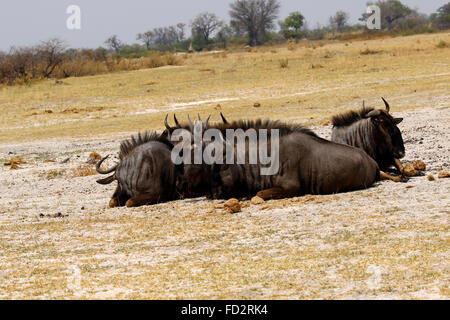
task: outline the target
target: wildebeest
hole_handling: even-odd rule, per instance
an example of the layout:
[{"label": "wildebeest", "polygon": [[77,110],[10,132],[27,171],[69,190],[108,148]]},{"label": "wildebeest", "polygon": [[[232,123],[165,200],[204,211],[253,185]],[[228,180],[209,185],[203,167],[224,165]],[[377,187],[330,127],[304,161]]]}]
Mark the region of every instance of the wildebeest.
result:
[{"label": "wildebeest", "polygon": [[[205,164],[183,163],[183,173],[182,178],[179,179],[177,185],[177,193],[180,198],[197,198],[205,195],[209,197],[211,188],[211,166]],[[170,138],[176,129],[183,129],[193,133],[194,131],[194,126],[188,114],[188,124],[180,124],[175,115],[174,116],[175,127],[171,127],[167,122],[168,115],[166,115],[164,122],[166,129],[165,134]],[[209,123],[210,115],[202,125],[202,129],[203,131],[209,128]],[[190,142],[190,151],[193,158],[193,141]],[[172,141],[176,145],[179,141]],[[200,116],[197,117],[201,122]]]},{"label": "wildebeest", "polygon": [[96,181],[101,184],[109,184],[116,180],[118,184],[110,202],[110,207],[124,206],[133,207],[173,200],[177,198],[176,189],[177,179],[182,176],[182,166],[175,166],[171,160],[171,151],[173,147],[172,143],[166,138],[165,134],[162,135],[155,132],[146,132],[142,134],[140,132],[137,137],[133,136],[130,140],[126,140],[121,143],[119,156],[120,162],[109,170],[101,170],[101,165],[107,157],[98,162],[95,169],[101,174],[113,174],[107,178]]},{"label": "wildebeest", "polygon": [[390,107],[386,100],[382,98],[387,110],[376,109],[372,108],[366,109],[363,102],[363,108],[358,111],[351,111],[343,114],[337,115],[332,118],[333,127],[331,140],[335,142],[350,145],[362,149],[376,161],[381,171],[381,178],[392,180],[396,182],[406,181],[406,178],[402,176],[393,176],[385,172],[393,165],[403,174],[403,168],[399,159],[405,157],[405,150],[401,133],[397,125],[402,122],[403,118],[394,118],[389,113]]},{"label": "wildebeest", "polygon": [[214,198],[245,197],[250,197],[256,194],[265,200],[272,199],[277,199],[308,194],[330,194],[367,188],[380,178],[377,163],[362,150],[350,146],[334,143],[321,138],[308,129],[297,127],[291,132],[285,131],[284,135],[280,134],[279,143],[279,170],[276,174],[264,176],[260,174],[260,164],[231,164],[215,165],[213,172],[213,189],[212,193]]},{"label": "wildebeest", "polygon": [[310,130],[301,126],[289,125],[278,121],[264,120],[244,120],[229,122],[222,115],[223,123],[211,125],[207,127],[218,129],[224,134],[227,129],[241,129],[245,132],[250,129],[266,129],[270,133],[274,128],[279,130],[279,161],[280,166],[278,172],[274,175],[261,175],[261,164],[221,164],[188,166],[184,167],[183,187],[187,188],[191,183],[195,187],[201,185],[201,189],[196,189],[208,194],[207,189],[211,188],[211,196],[215,198],[244,197],[250,197],[256,194],[264,199],[276,199],[307,194],[327,194],[367,188],[380,178],[377,163],[362,150],[349,146],[335,143],[322,139]]}]

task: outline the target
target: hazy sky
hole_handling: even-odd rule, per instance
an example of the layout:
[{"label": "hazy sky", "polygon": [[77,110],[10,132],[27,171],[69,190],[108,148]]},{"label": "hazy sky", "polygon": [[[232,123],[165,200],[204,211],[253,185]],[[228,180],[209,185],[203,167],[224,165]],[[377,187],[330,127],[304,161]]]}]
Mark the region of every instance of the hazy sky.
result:
[{"label": "hazy sky", "polygon": [[[52,37],[59,37],[66,40],[71,47],[99,47],[109,35],[117,34],[120,39],[128,43],[136,42],[136,34],[157,27],[172,25],[180,22],[189,23],[196,14],[206,11],[212,12],[228,22],[228,15],[230,0],[164,0],[160,1],[142,0],[43,0],[36,1],[30,0],[2,0],[0,8],[0,49],[5,50],[14,45],[18,46],[34,44]],[[365,9],[367,0],[281,0],[280,18],[285,18],[291,11],[300,11],[305,17],[310,27],[314,27],[317,23],[328,24],[328,17],[340,9],[350,13],[350,22],[355,23]],[[447,2],[446,0],[403,0],[402,2],[413,8],[417,8],[421,12],[429,14]],[[80,30],[67,30],[66,21],[69,16],[66,12],[68,5],[78,5],[81,9],[82,22]]]}]

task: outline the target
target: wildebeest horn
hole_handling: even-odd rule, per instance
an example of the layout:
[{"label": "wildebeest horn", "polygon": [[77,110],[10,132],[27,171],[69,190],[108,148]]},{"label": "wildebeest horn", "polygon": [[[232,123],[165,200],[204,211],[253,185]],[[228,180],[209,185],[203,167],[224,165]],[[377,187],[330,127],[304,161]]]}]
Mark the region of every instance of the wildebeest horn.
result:
[{"label": "wildebeest horn", "polygon": [[168,116],[168,114],[167,114],[164,121],[165,126],[167,130],[171,131],[172,128],[168,125],[168,120],[167,122]]},{"label": "wildebeest horn", "polygon": [[224,124],[229,124],[229,123],[226,119],[222,113],[221,111],[220,115]]},{"label": "wildebeest horn", "polygon": [[194,130],[194,126],[190,118],[189,113],[187,117],[188,117],[189,126],[192,133]]},{"label": "wildebeest horn", "polygon": [[206,120],[204,127],[207,128],[208,126],[209,121],[211,117],[211,116],[210,114]]},{"label": "wildebeest horn", "polygon": [[178,121],[175,114],[174,115],[174,121],[177,127],[177,128],[181,128],[181,126]]},{"label": "wildebeest horn", "polygon": [[96,182],[100,184],[105,185],[112,183],[115,179],[115,174],[112,175],[106,178],[97,180]]},{"label": "wildebeest horn", "polygon": [[382,99],[386,107],[386,110],[388,114],[390,111],[390,107],[387,101],[382,97]]},{"label": "wildebeest horn", "polygon": [[363,100],[362,107],[362,114],[365,115],[366,114],[365,101],[366,100]]},{"label": "wildebeest horn", "polygon": [[105,170],[105,171],[100,168],[102,163],[110,156],[108,154],[107,156],[100,160],[96,165],[96,171],[101,174],[108,174],[115,171],[118,165],[117,164],[113,167],[110,169]]}]

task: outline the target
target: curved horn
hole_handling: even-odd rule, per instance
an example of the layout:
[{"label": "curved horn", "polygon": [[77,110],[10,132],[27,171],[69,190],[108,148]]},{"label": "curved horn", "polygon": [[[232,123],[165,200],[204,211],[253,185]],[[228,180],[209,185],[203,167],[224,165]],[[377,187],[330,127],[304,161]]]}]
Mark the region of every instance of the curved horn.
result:
[{"label": "curved horn", "polygon": [[208,128],[209,121],[211,117],[211,116],[210,114],[206,120],[204,127],[207,128]]},{"label": "curved horn", "polygon": [[105,185],[112,183],[115,179],[115,174],[112,175],[104,179],[100,179],[96,181],[96,182],[100,184]]},{"label": "curved horn", "polygon": [[363,100],[362,107],[362,112],[365,116],[366,111],[365,104],[365,100]]},{"label": "curved horn", "polygon": [[226,119],[222,113],[221,111],[220,114],[220,115],[224,124],[229,124],[229,123]]},{"label": "curved horn", "polygon": [[164,124],[167,130],[171,131],[172,129],[169,125],[167,120],[168,118],[168,114],[167,114],[164,121]]},{"label": "curved horn", "polygon": [[118,165],[117,164],[113,167],[111,169],[103,170],[100,167],[103,162],[110,156],[108,154],[107,156],[100,160],[96,165],[96,171],[101,174],[108,174],[115,171]]},{"label": "curved horn", "polygon": [[382,99],[386,107],[386,110],[388,114],[390,111],[390,107],[387,101],[382,97]]},{"label": "curved horn", "polygon": [[190,118],[189,113],[187,117],[188,117],[189,126],[192,133],[194,130],[194,126]]},{"label": "curved horn", "polygon": [[174,120],[177,127],[177,128],[181,128],[181,126],[178,121],[175,114],[174,115]]}]

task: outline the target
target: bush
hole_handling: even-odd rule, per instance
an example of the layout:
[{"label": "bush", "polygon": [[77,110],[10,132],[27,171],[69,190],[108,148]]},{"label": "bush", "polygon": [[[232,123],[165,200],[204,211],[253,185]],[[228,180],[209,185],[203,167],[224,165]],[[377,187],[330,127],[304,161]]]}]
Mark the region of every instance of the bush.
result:
[{"label": "bush", "polygon": [[60,40],[52,40],[36,46],[19,48],[12,48],[8,54],[0,53],[0,83],[7,85],[18,85],[31,84],[32,80],[37,80],[47,78],[62,78],[87,76],[111,72],[137,70],[147,68],[154,68],[169,65],[181,65],[183,61],[171,52],[160,52],[147,50],[138,45],[130,46],[125,46],[119,54],[114,54],[108,53],[106,49],[100,48],[94,50],[90,49],[73,49],[65,50]]},{"label": "bush", "polygon": [[288,68],[289,62],[290,61],[286,58],[287,59],[280,59],[279,62],[280,68],[285,69],[283,68]]},{"label": "bush", "polygon": [[435,46],[438,48],[446,48],[450,47],[450,44],[443,40],[442,40]]}]

